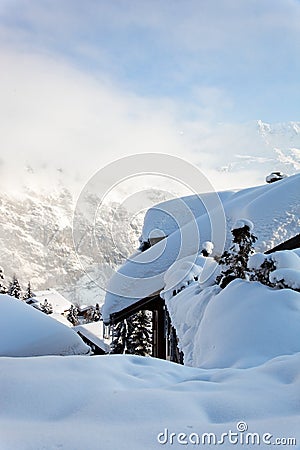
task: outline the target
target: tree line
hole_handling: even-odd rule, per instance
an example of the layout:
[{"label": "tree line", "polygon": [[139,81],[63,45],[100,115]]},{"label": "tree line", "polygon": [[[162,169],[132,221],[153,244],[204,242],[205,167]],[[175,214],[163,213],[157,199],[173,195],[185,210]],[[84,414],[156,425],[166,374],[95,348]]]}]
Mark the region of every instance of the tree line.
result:
[{"label": "tree line", "polygon": [[30,281],[29,281],[25,290],[22,289],[16,275],[14,274],[10,282],[6,286],[5,280],[5,276],[2,267],[0,267],[0,294],[7,294],[18,299],[22,300],[26,300],[33,297],[34,294],[33,294]]}]

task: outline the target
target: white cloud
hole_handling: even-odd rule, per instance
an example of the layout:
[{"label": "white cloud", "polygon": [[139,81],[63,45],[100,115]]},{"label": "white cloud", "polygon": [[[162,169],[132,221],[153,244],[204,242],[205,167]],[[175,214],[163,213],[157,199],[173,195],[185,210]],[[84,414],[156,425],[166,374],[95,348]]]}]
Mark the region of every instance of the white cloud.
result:
[{"label": "white cloud", "polygon": [[[180,156],[199,164],[217,187],[246,186],[262,180],[261,176],[244,161],[244,167],[239,160],[241,175],[237,178],[226,172],[226,168],[237,163],[236,154],[273,157],[272,150],[258,136],[254,126],[217,122],[235,110],[242,110],[244,106],[229,89],[239,88],[244,94],[249,86],[224,86],[214,78],[238,77],[249,71],[255,72],[268,53],[267,69],[284,63],[282,56],[286,49],[293,51],[300,46],[300,4],[294,0],[276,0],[237,2],[233,0],[192,1],[123,1],[110,2],[48,1],[40,2],[23,0],[0,3],[4,19],[1,31],[1,81],[0,85],[1,157],[0,173],[14,181],[16,170],[31,165],[48,184],[47,174],[58,173],[56,169],[63,169],[61,177],[84,182],[98,169],[110,161],[125,155],[144,152],[162,152]],[[133,74],[141,58],[145,58],[144,74],[140,74],[137,81],[147,90],[152,78],[147,72],[153,71],[156,84],[151,95],[141,95],[123,67],[124,61]],[[174,92],[167,96],[159,86],[159,78],[165,78],[168,85],[168,76]],[[155,59],[147,54],[153,43],[163,51]],[[189,98],[176,93],[177,83],[189,90]],[[267,52],[278,43],[278,51]],[[162,66],[163,54],[168,61]],[[250,97],[255,85],[249,87]],[[294,98],[292,89],[288,96]]]}]

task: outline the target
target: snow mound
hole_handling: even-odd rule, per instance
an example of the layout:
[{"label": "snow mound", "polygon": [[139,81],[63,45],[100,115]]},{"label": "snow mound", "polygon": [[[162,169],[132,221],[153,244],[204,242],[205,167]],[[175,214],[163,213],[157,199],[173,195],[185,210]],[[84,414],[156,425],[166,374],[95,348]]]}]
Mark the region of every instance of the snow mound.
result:
[{"label": "snow mound", "polygon": [[275,357],[300,352],[300,293],[286,289],[275,290],[257,282],[248,282],[240,279],[232,281],[223,291],[219,286],[213,286],[202,291],[192,286],[186,289],[171,299],[167,303],[172,322],[177,331],[181,348],[183,350],[185,363],[197,367],[212,368],[236,367],[241,368],[257,366]]},{"label": "snow mound", "polygon": [[300,259],[298,255],[294,252],[286,250],[282,251],[278,251],[273,253],[269,255],[269,259],[270,259],[274,262],[276,269],[281,269],[288,268],[300,271]]},{"label": "snow mound", "polygon": [[214,247],[213,243],[210,241],[205,241],[202,245],[202,250],[205,250],[209,256],[210,255],[211,255],[213,251]]},{"label": "snow mound", "polygon": [[299,290],[300,290],[300,271],[298,270],[293,269],[289,268],[281,268],[283,269],[278,269],[270,273],[269,278],[270,282],[273,283],[281,283],[285,286],[292,289]]},{"label": "snow mound", "polygon": [[255,269],[256,270],[260,269],[263,263],[268,259],[268,255],[259,252],[250,256],[248,262],[247,267],[251,270]]},{"label": "snow mound", "polygon": [[[219,437],[230,430],[237,432],[237,422],[246,422],[249,433],[270,434],[269,443],[248,447],[271,448],[276,438],[295,438],[298,444],[300,437],[299,424],[300,406],[299,402],[300,382],[299,371],[300,353],[274,359],[261,366],[244,370],[238,369],[206,370],[187,367],[156,359],[121,355],[86,357],[2,358],[0,375],[1,395],[0,423],[1,450],[52,450],[56,449],[71,450],[133,450],[167,448],[185,448],[177,440],[179,433],[191,434],[214,433]],[[165,446],[158,443],[157,438],[160,433],[164,434],[168,429],[168,442]],[[228,449],[233,445],[226,438],[223,448]],[[242,449],[249,446],[239,443],[232,448]],[[173,431],[176,435],[170,445],[170,435]]]},{"label": "snow mound", "polygon": [[189,285],[199,279],[202,271],[202,268],[191,262],[186,260],[181,260],[175,262],[166,272],[164,278],[164,282],[165,284],[164,289],[160,294],[163,299],[171,298],[175,294],[176,294]]},{"label": "snow mound", "polygon": [[74,331],[63,324],[21,301],[7,295],[0,295],[0,356],[11,356],[9,357],[56,355],[79,355],[89,353],[89,348]]}]

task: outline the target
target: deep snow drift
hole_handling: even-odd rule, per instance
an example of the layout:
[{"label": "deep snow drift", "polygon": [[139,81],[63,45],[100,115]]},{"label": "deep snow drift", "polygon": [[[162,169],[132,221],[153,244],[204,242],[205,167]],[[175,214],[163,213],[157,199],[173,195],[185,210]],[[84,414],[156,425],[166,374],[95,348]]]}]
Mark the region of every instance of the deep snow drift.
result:
[{"label": "deep snow drift", "polygon": [[89,353],[89,348],[74,331],[63,324],[21,301],[7,295],[0,295],[0,356],[9,356],[14,357],[52,355],[81,355]]},{"label": "deep snow drift", "polygon": [[[185,448],[177,441],[179,433],[186,433],[185,441],[191,438],[195,443],[197,433],[201,445],[184,445],[189,448],[202,448],[201,440],[204,433],[216,433],[216,439],[220,442],[222,433],[237,432],[237,424],[242,422],[239,427],[248,427],[247,431],[239,433],[234,444],[230,444],[227,436],[220,448],[271,448],[278,438],[297,438],[299,449],[300,435],[299,423],[300,407],[299,401],[300,383],[300,353],[294,355],[278,357],[258,367],[247,369],[195,369],[155,359],[122,355],[91,357],[50,357],[17,359],[2,358],[0,376],[0,416],[1,428],[0,433],[1,449],[6,450],[129,450],[168,448]],[[261,442],[259,446],[241,445],[241,439],[246,437],[248,433],[256,433]],[[161,432],[160,439],[163,443],[167,434],[168,445],[158,444],[157,437]],[[170,445],[170,433],[176,433],[173,440]],[[209,447],[206,436],[205,448]]]},{"label": "deep snow drift", "polygon": [[222,291],[218,285],[207,288],[202,291],[196,283],[188,287],[174,297],[166,301],[172,322],[177,331],[180,347],[184,354],[184,363],[195,367],[212,368],[219,368],[232,367],[245,368],[259,365],[277,356],[294,354],[300,351],[300,293],[287,289],[278,290],[265,286],[258,282],[249,282],[238,279],[232,282]]}]

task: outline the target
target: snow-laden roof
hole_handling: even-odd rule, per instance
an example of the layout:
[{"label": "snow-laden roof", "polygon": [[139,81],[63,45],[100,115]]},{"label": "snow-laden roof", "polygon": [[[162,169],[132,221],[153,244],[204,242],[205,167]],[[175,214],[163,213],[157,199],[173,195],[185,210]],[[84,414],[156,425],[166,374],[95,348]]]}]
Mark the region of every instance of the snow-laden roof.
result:
[{"label": "snow-laden roof", "polygon": [[50,302],[51,304],[53,309],[53,313],[57,313],[60,314],[64,312],[69,309],[72,305],[73,304],[69,301],[62,295],[54,289],[50,288],[48,289],[34,292],[35,296],[34,295],[33,299],[41,304],[43,304],[46,298],[49,304]]},{"label": "snow-laden roof", "polygon": [[73,329],[77,332],[79,332],[100,348],[105,352],[108,353],[110,349],[110,343],[109,339],[105,339],[103,336],[103,321],[96,321],[98,322],[93,322],[81,325],[74,326]]},{"label": "snow-laden roof", "polygon": [[[193,196],[188,199],[193,207],[197,217],[185,224],[174,231],[166,238],[144,252],[136,255],[130,259],[114,274],[109,283],[105,301],[102,309],[103,319],[108,322],[111,313],[119,311],[141,299],[161,290],[164,285],[164,273],[177,260],[191,255],[192,263],[201,249],[202,242],[211,241],[214,245],[213,254],[221,254],[223,250],[223,244],[230,239],[230,230],[237,220],[244,219],[254,223],[254,232],[258,238],[256,249],[262,251],[269,249],[299,233],[300,223],[300,173],[274,183],[241,190],[240,192],[221,193],[218,200],[212,194],[203,198],[209,212],[199,203],[199,197]],[[170,216],[168,212],[164,212],[163,208],[169,211],[170,201],[159,205],[157,209],[153,208],[146,214],[143,235],[143,239],[147,239],[153,229],[161,228],[167,236],[173,226],[173,222],[169,220]],[[176,201],[171,200],[172,214],[176,212]],[[179,223],[181,224],[182,211],[179,207]],[[178,200],[178,204],[182,206],[182,200]]]},{"label": "snow-laden roof", "polygon": [[59,355],[68,355],[85,354],[89,353],[89,348],[73,330],[47,315],[22,301],[6,295],[0,295],[0,356],[9,356],[13,357],[28,356]]},{"label": "snow-laden roof", "polygon": [[[182,226],[189,222],[194,217],[198,217],[207,213],[207,205],[210,205],[211,201],[215,200],[216,192],[211,192],[207,193],[203,193],[200,195],[193,195],[169,200],[153,206],[146,212],[140,241],[148,241],[149,238],[157,236],[168,236],[178,229],[178,224]],[[219,199],[223,203],[230,198],[236,191],[225,191],[223,192],[218,192]]]}]

